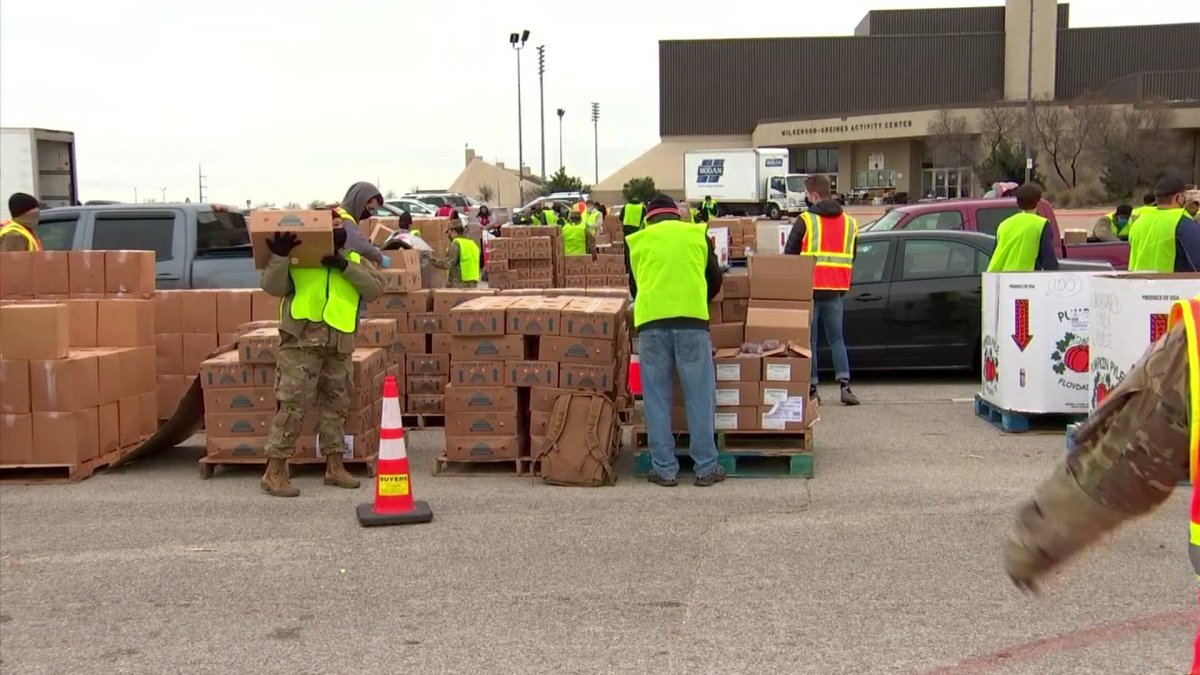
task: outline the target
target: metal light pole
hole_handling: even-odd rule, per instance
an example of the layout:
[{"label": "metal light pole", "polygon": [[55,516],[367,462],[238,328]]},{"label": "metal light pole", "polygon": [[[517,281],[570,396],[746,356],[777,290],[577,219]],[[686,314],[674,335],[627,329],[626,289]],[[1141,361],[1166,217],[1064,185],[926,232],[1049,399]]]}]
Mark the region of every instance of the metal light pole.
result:
[{"label": "metal light pole", "polygon": [[599,102],[592,102],[591,107],[592,111],[591,116],[594,128],[594,162],[595,180],[594,185],[599,183],[598,174],[598,130],[599,106]]},{"label": "metal light pole", "polygon": [[541,153],[541,175],[544,179],[546,175],[545,134],[544,101],[544,44],[537,47],[538,56],[539,98],[540,133]]},{"label": "metal light pole", "polygon": [[1029,20],[1027,66],[1027,84],[1025,138],[1025,182],[1030,182],[1033,165],[1033,117],[1034,113],[1032,91],[1033,59],[1034,9],[1035,0],[1029,0]]},{"label": "metal light pole", "polygon": [[510,33],[510,44],[516,53],[517,61],[517,88],[518,110],[518,150],[519,154],[518,171],[518,190],[520,194],[518,202],[523,200],[524,169],[523,158],[523,126],[521,98],[520,52],[529,38],[529,30],[524,30],[520,33]]},{"label": "metal light pole", "polygon": [[565,114],[565,109],[559,108],[557,111],[557,115],[559,119],[559,151],[560,169],[565,167],[563,160],[563,117]]}]

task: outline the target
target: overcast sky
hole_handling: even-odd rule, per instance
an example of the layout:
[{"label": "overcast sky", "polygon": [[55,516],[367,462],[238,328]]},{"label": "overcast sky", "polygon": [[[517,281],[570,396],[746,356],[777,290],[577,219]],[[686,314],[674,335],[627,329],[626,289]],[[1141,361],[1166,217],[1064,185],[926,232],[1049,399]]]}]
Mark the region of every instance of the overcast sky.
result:
[{"label": "overcast sky", "polygon": [[[383,190],[446,188],[463,167],[463,148],[469,145],[490,161],[517,162],[516,60],[507,34],[528,28],[531,40],[521,53],[525,162],[540,172],[536,45],[545,45],[546,161],[551,170],[558,165],[557,108],[564,107],[564,160],[569,172],[594,182],[590,101],[600,102],[600,178],[607,176],[658,141],[658,39],[848,35],[869,9],[1000,5],[995,0],[839,0],[835,2],[722,2],[702,3],[678,1],[571,3],[531,0],[517,2],[397,0],[206,0],[198,3],[157,0],[0,0],[0,125],[75,131],[81,199],[132,199],[135,186],[140,198],[197,199],[197,165],[206,173],[210,202],[337,200],[354,180],[379,181]],[[1077,0],[1071,3],[1072,27],[1200,21],[1200,3],[1195,0]],[[1200,49],[1200,45],[1177,45],[1163,48]]]}]

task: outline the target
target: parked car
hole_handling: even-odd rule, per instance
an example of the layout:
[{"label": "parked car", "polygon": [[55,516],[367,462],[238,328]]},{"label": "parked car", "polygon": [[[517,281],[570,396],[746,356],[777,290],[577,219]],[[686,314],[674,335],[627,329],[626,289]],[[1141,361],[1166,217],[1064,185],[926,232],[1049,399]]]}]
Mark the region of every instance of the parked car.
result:
[{"label": "parked car", "polygon": [[447,204],[455,208],[463,218],[465,222],[474,222],[480,202],[472,197],[459,193],[444,192],[446,193],[413,193],[402,196],[404,199],[415,200],[434,207],[435,211],[439,207]]},{"label": "parked car", "polygon": [[54,208],[42,212],[38,226],[38,234],[46,250],[154,250],[156,257],[156,287],[160,289],[247,288],[259,286],[259,272],[255,269],[245,218],[240,211],[219,204],[123,204]]},{"label": "parked car", "polygon": [[[375,215],[388,216],[398,216],[402,213],[406,212],[415,217],[433,217],[436,212],[436,208],[417,200],[402,198],[398,199],[389,200],[382,205]],[[378,211],[383,211],[387,213],[379,213]]]},{"label": "parked car", "polygon": [[[981,340],[981,315],[982,273],[986,270],[997,240],[983,233],[947,230],[898,228],[889,230],[861,232],[858,238],[851,286],[844,303],[844,330],[852,371],[894,369],[968,369],[977,367]],[[1063,261],[1064,269],[1103,271],[1113,269],[1109,262]],[[822,335],[818,356],[821,369],[832,369],[831,355]]]},{"label": "parked car", "polygon": [[[983,233],[994,237],[1001,222],[1019,210],[1015,198],[971,199],[949,200],[896,207],[862,230],[873,232],[896,230],[950,231],[957,230]],[[1038,214],[1046,218],[1053,229],[1054,240],[1061,242],[1057,257],[1064,259],[1104,261],[1110,263],[1114,269],[1124,270],[1128,268],[1129,248],[1128,242],[1104,242],[1069,244],[1063,242],[1054,211],[1050,204],[1044,200],[1039,205]]]}]

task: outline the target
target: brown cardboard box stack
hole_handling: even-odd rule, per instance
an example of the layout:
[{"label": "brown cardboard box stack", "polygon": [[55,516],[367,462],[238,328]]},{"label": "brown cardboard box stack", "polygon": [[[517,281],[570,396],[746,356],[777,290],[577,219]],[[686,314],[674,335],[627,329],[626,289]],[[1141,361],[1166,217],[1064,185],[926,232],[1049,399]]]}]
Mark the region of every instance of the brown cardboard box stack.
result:
[{"label": "brown cardboard box stack", "polygon": [[[623,253],[599,253],[595,256],[569,256],[564,259],[565,274],[564,283],[566,288],[628,288],[629,284]],[[612,250],[611,245],[605,250]]]},{"label": "brown cardboard box stack", "polygon": [[528,226],[506,225],[501,228],[502,236],[489,241],[488,281],[490,287],[501,289],[547,289],[560,287],[565,256],[561,235],[561,228],[554,226]]},{"label": "brown cardboard box stack", "polygon": [[558,395],[581,389],[599,391],[616,397],[627,392],[629,336],[626,298],[600,298],[503,295],[472,300],[449,311],[452,352],[450,382],[446,390],[446,460],[453,461],[517,460],[540,448],[554,401]]},{"label": "brown cardboard box stack", "polygon": [[423,304],[412,294],[412,308],[405,318],[406,328],[402,347],[406,354],[407,379],[403,387],[407,393],[407,404],[404,409],[407,414],[427,416],[442,416],[445,411],[445,389],[449,379],[452,358],[449,319],[450,309],[471,299],[495,295],[495,289],[437,289],[424,292]]},{"label": "brown cardboard box stack", "polygon": [[728,229],[730,246],[730,259],[746,260],[746,250],[757,251],[757,219],[751,218],[720,217],[709,221],[709,227],[724,227]]}]

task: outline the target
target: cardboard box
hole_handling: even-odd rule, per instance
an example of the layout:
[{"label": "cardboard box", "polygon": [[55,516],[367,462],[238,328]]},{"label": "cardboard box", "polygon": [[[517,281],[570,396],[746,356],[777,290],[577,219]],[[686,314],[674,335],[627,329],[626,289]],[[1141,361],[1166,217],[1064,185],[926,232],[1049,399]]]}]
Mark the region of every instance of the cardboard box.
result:
[{"label": "cardboard box", "polygon": [[383,247],[390,237],[395,234],[396,230],[381,224],[374,226],[371,230],[369,237],[372,244],[378,247]]},{"label": "cardboard box", "polygon": [[280,316],[281,299],[273,296],[260,289],[254,289],[251,294],[251,321],[278,320]]},{"label": "cardboard box", "polygon": [[125,371],[126,361],[132,361],[132,355],[128,350],[113,348],[96,348],[92,349],[79,350],[79,352],[89,354],[95,358],[96,364],[98,386],[97,390],[98,404],[102,406],[111,403],[116,403],[120,397],[124,395],[124,390],[127,385],[131,387],[134,381],[133,375]]},{"label": "cardboard box", "polygon": [[184,332],[182,326],[182,309],[185,299],[191,300],[193,291],[164,290],[155,292],[154,301],[155,333],[160,334],[180,333]]},{"label": "cardboard box", "polygon": [[277,354],[280,344],[280,337],[278,329],[260,329],[244,333],[238,340],[239,350],[239,360],[245,363],[262,364],[272,364],[276,362]]},{"label": "cardboard box", "polygon": [[368,381],[372,381],[374,377],[384,372],[388,364],[387,351],[380,348],[365,348],[361,347],[355,349],[352,355],[352,374],[355,382],[364,387]]},{"label": "cardboard box", "polygon": [[105,299],[97,301],[97,347],[154,347],[154,301],[139,299]]},{"label": "cardboard box", "polygon": [[155,364],[155,347],[140,347],[122,349],[118,351],[121,361],[123,385],[130,387],[130,391],[126,395],[152,392],[156,390],[157,382]]},{"label": "cardboard box", "polygon": [[277,232],[294,233],[302,243],[289,253],[290,265],[298,267],[321,267],[321,258],[334,252],[332,213],[327,210],[259,210],[252,211],[248,220],[248,229],[254,254],[256,268],[262,269],[273,255],[265,245]]},{"label": "cardboard box", "polygon": [[408,394],[428,395],[439,394],[443,394],[447,383],[446,377],[442,376],[414,376],[410,375],[407,379],[407,386],[406,390]]},{"label": "cardboard box", "polygon": [[[421,290],[421,277],[419,269],[398,269],[391,268],[379,270],[383,278],[383,290],[388,293],[404,293]],[[387,254],[392,256],[392,251]]]},{"label": "cardboard box", "polygon": [[460,386],[448,385],[445,390],[444,406],[447,413],[475,411],[518,411],[518,390],[510,387],[486,387]]},{"label": "cardboard box", "polygon": [[723,321],[729,323],[744,323],[747,318],[747,311],[750,305],[751,301],[747,299],[725,299],[720,304]]},{"label": "cardboard box", "polygon": [[1086,230],[1066,229],[1062,233],[1062,239],[1064,244],[1069,245],[1086,244],[1090,233]]},{"label": "cardboard box", "polygon": [[813,278],[814,260],[813,256],[791,255],[761,254],[749,257],[750,297],[763,299],[782,300],[811,301],[813,297]]},{"label": "cardboard box", "polygon": [[1091,398],[1091,378],[1088,370],[1092,273],[1077,272],[1032,272],[1028,273],[984,273],[983,278],[983,398],[999,408],[1014,412],[1067,414],[1087,412]]},{"label": "cardboard box", "polygon": [[248,290],[235,289],[218,291],[216,299],[216,320],[218,333],[237,333],[240,325],[252,321],[252,292]]},{"label": "cardboard box", "polygon": [[158,405],[158,396],[156,388],[140,395],[139,404],[140,422],[139,429],[141,437],[147,437],[153,434],[158,428],[158,417],[157,413]]},{"label": "cardboard box", "polygon": [[585,299],[573,299],[562,312],[560,335],[564,336],[611,339],[615,338],[619,324],[624,320],[625,303],[621,300],[613,298],[589,298]]},{"label": "cardboard box", "polygon": [[384,319],[365,319],[359,321],[356,339],[356,347],[388,347],[396,342],[396,324],[394,320]]},{"label": "cardboard box", "polygon": [[181,369],[180,374],[190,376],[198,374],[201,369],[201,365],[219,346],[216,334],[183,334],[181,338]]},{"label": "cardboard box", "polygon": [[721,296],[723,300],[736,299],[745,299],[750,297],[750,279],[748,275],[740,270],[735,270],[726,273],[723,278],[722,289]]},{"label": "cardboard box", "polygon": [[613,365],[600,365],[573,363],[562,363],[559,369],[558,386],[569,389],[583,389],[601,392],[610,392],[614,390],[616,385],[615,376],[615,369]]},{"label": "cardboard box", "polygon": [[762,372],[761,358],[756,356],[742,356],[738,354],[738,350],[730,349],[722,349],[716,351],[715,360],[715,373],[717,382],[757,382],[761,380]]},{"label": "cardboard box", "polygon": [[161,375],[157,378],[156,401],[155,407],[158,419],[163,420],[169,419],[177,409],[180,401],[190,388],[192,379],[181,375]]},{"label": "cardboard box", "polygon": [[520,436],[493,437],[477,436],[456,437],[446,436],[444,458],[454,461],[479,461],[513,459],[520,457],[522,444]]},{"label": "cardboard box", "polygon": [[[718,382],[716,389],[716,405],[720,407],[732,407],[758,405],[759,397],[759,383],[753,382]],[[682,403],[682,400],[676,402]]]},{"label": "cardboard box", "polygon": [[[182,333],[218,333],[217,312],[217,300],[218,292],[209,290],[182,291],[180,325]],[[276,313],[274,318],[278,318],[278,305],[276,305]]]},{"label": "cardboard box", "polygon": [[121,449],[119,418],[119,405],[115,401],[98,407],[97,411],[98,423],[97,427],[98,455],[102,456]]},{"label": "cardboard box", "polygon": [[559,334],[561,313],[569,304],[570,300],[566,298],[548,298],[535,296],[519,298],[510,305],[507,312],[507,330],[508,334],[555,336]]},{"label": "cardboard box", "polygon": [[714,417],[714,430],[719,431],[734,431],[755,430],[759,429],[758,407],[739,406],[726,408],[722,407],[717,408]]},{"label": "cardboard box", "polygon": [[710,325],[724,323],[721,301],[713,301],[708,304],[708,322]]},{"label": "cardboard box", "polygon": [[471,411],[446,411],[445,432],[448,437],[487,436],[497,436],[520,435],[520,415],[516,410],[498,411],[469,410]]},{"label": "cardboard box", "polygon": [[440,415],[444,413],[444,395],[411,395],[407,397],[406,413],[410,414],[427,415]]},{"label": "cardboard box", "polygon": [[502,361],[524,359],[526,355],[524,339],[521,335],[509,335],[507,336],[475,337],[452,336],[450,340],[450,354],[454,359],[469,360],[498,360]]},{"label": "cardboard box", "polygon": [[[155,350],[156,354],[156,373],[160,376],[176,375],[181,376],[185,374],[184,361],[183,338],[182,334],[156,334],[155,338],[156,342]],[[196,372],[198,372],[199,363],[203,358],[196,362]]]},{"label": "cardboard box", "polygon": [[105,293],[110,296],[115,295],[132,296],[138,298],[152,298],[155,292],[155,255],[154,251],[132,250],[110,250],[105,252]]},{"label": "cardboard box", "polygon": [[431,376],[438,375],[445,379],[449,372],[450,364],[450,357],[445,355],[408,354],[406,358],[406,370],[409,375]]},{"label": "cardboard box", "polygon": [[426,312],[430,310],[431,291],[426,290],[401,293],[384,293],[369,304],[367,310],[368,315],[402,315],[417,312]]},{"label": "cardboard box", "polygon": [[204,389],[205,414],[235,413],[256,411],[261,412],[275,412],[277,405],[273,388],[263,387],[255,388]]},{"label": "cardboard box", "polygon": [[30,361],[0,359],[0,414],[27,414],[31,412],[30,385]]},{"label": "cardboard box", "polygon": [[554,362],[518,360],[505,362],[505,385],[513,387],[542,387],[557,388],[559,383],[558,364]]},{"label": "cardboard box", "polygon": [[531,411],[543,412],[547,413],[551,411],[556,400],[560,395],[574,393],[574,389],[535,387],[530,389],[530,401],[529,405]]},{"label": "cardboard box", "polygon": [[65,251],[45,251],[34,254],[35,262],[33,286],[35,296],[42,298],[67,298],[70,292],[69,277],[69,253]]},{"label": "cardboard box", "polygon": [[[396,341],[393,345],[392,348],[407,354],[420,354],[429,353],[428,342],[428,336],[423,333],[403,333],[397,335]],[[433,339],[442,338],[449,344],[449,335],[437,335]],[[436,351],[432,353],[444,353]]]},{"label": "cardboard box", "polygon": [[32,414],[32,443],[31,464],[39,464],[77,465],[98,456],[99,442],[99,427],[98,414],[95,408],[70,412],[40,412]]},{"label": "cardboard box", "polygon": [[617,356],[616,343],[611,340],[599,340],[569,337],[541,337],[539,341],[538,358],[543,361],[551,361],[565,363],[604,364],[614,362]]},{"label": "cardboard box", "polygon": [[33,433],[32,418],[30,414],[12,414],[0,413],[0,465],[20,465],[32,463],[33,459]]},{"label": "cardboard box", "polygon": [[709,330],[713,347],[716,348],[740,348],[744,341],[745,337],[745,325],[741,323],[726,323],[724,324],[714,324],[709,326]]},{"label": "cardboard box", "polygon": [[67,304],[32,303],[28,304],[0,306],[0,353],[4,358],[16,360],[51,359],[65,358],[68,354],[70,341],[69,312]]},{"label": "cardboard box", "polygon": [[[245,458],[265,456],[266,435],[257,437],[243,437],[221,438],[206,436],[206,456],[211,457]],[[296,456],[298,456],[302,446],[308,443],[315,443],[315,439],[298,438],[296,444]]]},{"label": "cardboard box", "polygon": [[757,409],[759,418],[759,428],[765,431],[804,431],[810,428],[812,422],[809,417],[816,408],[806,396],[788,398],[786,404],[770,406],[761,406]]},{"label": "cardboard box", "polygon": [[451,335],[462,336],[501,336],[505,334],[507,309],[518,299],[506,296],[495,296],[472,299],[457,305],[449,314],[448,331]]},{"label": "cardboard box", "polygon": [[[1166,333],[1169,313],[1174,303],[1200,294],[1200,274],[1126,274],[1096,276],[1091,279],[1089,358],[1091,388],[1088,410],[1093,411],[1124,378],[1150,346]],[[1064,360],[1066,366],[1076,366],[1079,359],[1077,353]],[[987,368],[985,357],[985,377]]]},{"label": "cardboard box", "polygon": [[69,272],[69,294],[74,297],[103,297],[106,292],[105,251],[85,250],[87,251],[71,251],[67,253]]},{"label": "cardboard box", "polygon": [[432,311],[447,313],[455,307],[472,299],[496,295],[495,289],[439,289],[433,293]]},{"label": "cardboard box", "polygon": [[0,298],[11,299],[34,297],[36,291],[35,282],[35,257],[26,252],[0,252]]},{"label": "cardboard box", "polygon": [[771,300],[755,298],[748,300],[748,309],[778,309],[804,311],[812,315],[813,301],[807,301]]},{"label": "cardboard box", "polygon": [[799,383],[807,385],[811,380],[811,373],[812,363],[810,358],[798,357],[768,357],[762,359],[763,374],[761,379],[763,383]]},{"label": "cardboard box", "polygon": [[237,352],[228,352],[204,361],[201,365],[199,374],[202,386],[206,389],[211,388],[237,388],[241,389],[252,388],[256,386],[254,368],[254,364],[244,364],[239,362]]},{"label": "cardboard box", "polygon": [[811,315],[807,312],[799,310],[789,310],[752,308],[747,310],[744,341],[748,343],[760,343],[771,340],[787,343],[794,342],[806,345],[810,343],[810,333]]},{"label": "cardboard box", "polygon": [[209,413],[206,410],[205,421],[206,434],[218,437],[266,436],[276,414],[272,411],[250,411],[231,413]]},{"label": "cardboard box", "polygon": [[425,312],[421,313],[409,313],[408,318],[409,323],[407,332],[417,334],[447,333],[447,329],[448,313],[436,312]]},{"label": "cardboard box", "polygon": [[731,244],[729,229],[726,227],[715,226],[717,227],[710,226],[707,231],[709,240],[713,247],[719,266],[724,268],[729,266],[730,258],[730,242]]},{"label": "cardboard box", "polygon": [[451,360],[451,371],[450,384],[459,385],[488,386],[501,386],[505,384],[506,363],[498,361],[481,361]]},{"label": "cardboard box", "polygon": [[71,348],[89,348],[96,347],[98,342],[98,306],[96,300],[86,299],[71,299],[62,301],[68,306],[69,316],[69,339]]}]

